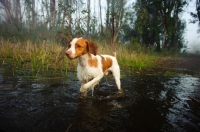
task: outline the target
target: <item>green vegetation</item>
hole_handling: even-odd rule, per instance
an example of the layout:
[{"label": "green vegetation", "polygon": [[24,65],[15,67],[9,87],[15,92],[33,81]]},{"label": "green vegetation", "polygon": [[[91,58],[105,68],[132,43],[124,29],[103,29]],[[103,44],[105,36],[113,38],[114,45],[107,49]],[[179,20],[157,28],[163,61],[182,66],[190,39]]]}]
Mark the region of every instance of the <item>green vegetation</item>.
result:
[{"label": "green vegetation", "polygon": [[[53,0],[46,1],[42,0],[23,0],[19,1],[7,0],[1,0],[0,3],[2,6],[1,10],[2,12],[0,22],[0,58],[3,64],[12,64],[12,67],[21,72],[27,69],[31,71],[34,76],[38,76],[39,72],[52,71],[48,69],[53,69],[53,71],[59,71],[66,75],[66,72],[76,70],[77,60],[69,60],[65,55],[65,46],[73,37],[86,37],[99,45],[99,54],[114,54],[111,52],[116,51],[118,61],[122,70],[128,72],[137,71],[142,74],[142,70],[157,66],[157,61],[160,56],[166,56],[179,55],[181,48],[185,47],[184,33],[186,27],[185,22],[179,16],[184,10],[189,1],[183,0],[166,1],[158,0],[157,1],[151,0],[135,0],[106,0],[105,3],[101,1],[95,1],[93,5],[91,0],[81,0],[77,1],[67,0],[61,0],[57,1]],[[187,55],[187,50],[183,52]]]},{"label": "green vegetation", "polygon": [[[29,41],[23,42],[19,42],[16,44],[14,44],[8,41],[2,40],[1,39],[0,46],[0,50],[1,54],[0,57],[3,64],[7,63],[12,64],[13,68],[28,69],[30,70],[37,76],[39,72],[46,71],[50,69],[62,71],[64,73],[69,72],[67,71],[72,71],[76,70],[77,60],[70,60],[66,57],[65,56],[65,52],[66,48],[54,42],[47,43],[44,41],[40,43],[34,43]],[[155,61],[155,57],[153,55],[142,53],[134,52],[133,53],[134,49],[129,49],[135,47],[130,47],[125,45],[119,44],[116,49],[117,53],[117,58],[120,66],[122,70],[127,72],[128,71],[130,72],[135,70],[149,67],[153,66]],[[113,54],[110,50],[109,46],[104,46],[107,44],[105,43],[95,42],[97,43],[99,48],[99,53],[97,54]]]},{"label": "green vegetation", "polygon": [[[41,43],[42,40],[54,41],[56,40],[63,44],[75,37],[83,36],[90,39],[100,40],[104,40],[114,49],[119,42],[137,43],[137,44],[148,48],[153,46],[156,51],[168,50],[169,51],[176,49],[178,51],[185,46],[184,34],[186,26],[186,22],[180,17],[189,2],[190,1],[184,0],[180,1],[180,0],[167,1],[157,0],[105,0],[103,3],[101,0],[93,2],[90,0],[80,0],[76,1],[70,0],[58,0],[60,1],[52,0],[47,1],[41,0],[22,0],[18,1],[8,0],[2,0],[0,3],[2,6],[1,10],[5,13],[0,14],[1,17],[0,22],[0,36],[5,39],[13,42],[30,40],[33,42]],[[95,5],[91,4],[94,2]]]},{"label": "green vegetation", "polygon": [[58,70],[58,69],[67,71],[68,68],[66,64],[67,62],[66,58],[63,57],[64,51],[63,52],[64,48],[62,46],[52,43],[46,44],[48,43],[42,42],[39,44],[33,43],[29,41],[23,42],[22,43],[18,42],[17,44],[14,44],[8,41],[1,40],[0,45],[0,51],[1,53],[0,57],[2,61],[3,64],[8,63],[13,64],[11,65],[15,68],[27,69],[31,69],[32,73],[34,73],[36,75],[41,71],[45,71],[51,69]]}]

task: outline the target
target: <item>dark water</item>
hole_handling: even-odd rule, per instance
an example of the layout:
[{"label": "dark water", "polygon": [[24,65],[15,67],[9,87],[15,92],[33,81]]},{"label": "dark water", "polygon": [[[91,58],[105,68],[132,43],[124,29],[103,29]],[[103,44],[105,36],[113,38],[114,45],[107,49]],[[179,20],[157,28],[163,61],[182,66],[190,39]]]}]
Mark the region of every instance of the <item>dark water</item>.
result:
[{"label": "dark water", "polygon": [[79,89],[80,84],[76,79],[72,79],[75,73],[71,73],[70,77],[66,78],[54,77],[55,78],[44,77],[32,79],[24,75],[16,74],[14,76],[12,71],[9,67],[0,69],[0,131],[11,132],[40,132],[40,131],[44,132],[89,131],[95,132],[102,131],[117,132],[115,131],[123,132],[136,131],[134,132],[163,131],[171,131],[190,132],[200,131],[200,103],[197,101],[200,100],[200,78],[185,75],[173,77],[155,76],[126,76],[121,79],[123,92],[119,92],[116,87],[112,78],[108,78],[106,83],[105,77],[96,88],[93,97],[91,96],[91,92],[89,92],[87,97],[80,96]]}]

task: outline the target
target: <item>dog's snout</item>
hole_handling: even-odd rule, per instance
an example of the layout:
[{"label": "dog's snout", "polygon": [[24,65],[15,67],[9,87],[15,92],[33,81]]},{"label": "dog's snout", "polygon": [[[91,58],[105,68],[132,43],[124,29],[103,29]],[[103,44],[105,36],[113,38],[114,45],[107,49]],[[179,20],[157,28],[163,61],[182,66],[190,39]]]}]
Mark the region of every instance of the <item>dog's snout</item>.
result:
[{"label": "dog's snout", "polygon": [[72,51],[68,50],[66,53],[67,56],[72,54]]}]

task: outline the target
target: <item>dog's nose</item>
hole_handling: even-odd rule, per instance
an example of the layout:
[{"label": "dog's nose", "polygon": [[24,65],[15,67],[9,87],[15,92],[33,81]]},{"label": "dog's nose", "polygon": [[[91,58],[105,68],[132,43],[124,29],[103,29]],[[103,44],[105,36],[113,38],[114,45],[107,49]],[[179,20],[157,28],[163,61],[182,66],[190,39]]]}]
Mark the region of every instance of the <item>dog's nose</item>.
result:
[{"label": "dog's nose", "polygon": [[66,53],[67,56],[71,54],[72,53],[69,49]]}]

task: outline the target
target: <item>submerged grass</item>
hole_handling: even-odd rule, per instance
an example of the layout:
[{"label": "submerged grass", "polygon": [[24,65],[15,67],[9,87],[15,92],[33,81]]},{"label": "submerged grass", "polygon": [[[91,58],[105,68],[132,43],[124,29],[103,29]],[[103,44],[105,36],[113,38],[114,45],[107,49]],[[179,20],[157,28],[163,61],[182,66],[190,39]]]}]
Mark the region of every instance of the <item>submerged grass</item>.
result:
[{"label": "submerged grass", "polygon": [[[0,43],[0,53],[1,51],[0,57],[3,63],[7,63],[12,64],[13,68],[29,69],[32,71],[33,75],[37,76],[40,72],[43,72],[48,71],[53,69],[56,73],[57,70],[61,71],[65,76],[68,71],[72,71],[76,70],[77,60],[69,60],[66,56],[65,58],[65,53],[66,47],[64,47],[54,42],[49,42],[48,44],[45,40],[40,43],[34,43],[30,41],[14,43],[5,40],[1,40]],[[151,66],[155,65],[156,56],[155,58],[155,56],[144,53],[139,53],[137,52],[129,46],[122,44],[118,44],[116,47],[117,57],[121,70],[122,70],[126,72],[131,72],[135,70],[140,70],[143,68],[151,67]],[[112,55],[114,53],[113,52],[106,42],[96,42],[99,48],[98,50],[98,54],[108,54]]]}]

